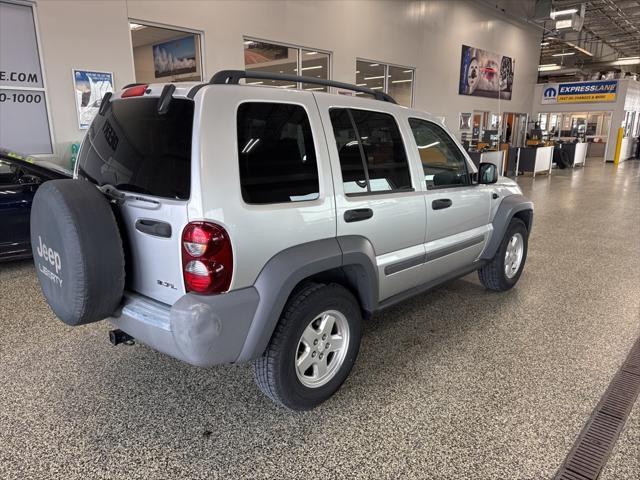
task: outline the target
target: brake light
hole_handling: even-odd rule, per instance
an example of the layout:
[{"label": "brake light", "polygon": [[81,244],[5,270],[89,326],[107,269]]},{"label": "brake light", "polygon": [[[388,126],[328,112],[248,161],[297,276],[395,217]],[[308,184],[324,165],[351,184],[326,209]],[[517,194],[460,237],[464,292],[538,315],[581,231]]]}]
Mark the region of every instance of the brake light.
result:
[{"label": "brake light", "polygon": [[121,97],[122,98],[141,96],[144,95],[144,94],[148,87],[148,84],[143,84],[141,85],[137,85],[126,89],[122,92]]},{"label": "brake light", "polygon": [[185,228],[182,235],[182,256],[183,272],[186,290],[203,294],[212,294],[226,292],[230,286],[233,270],[233,257],[230,239],[225,229],[218,225],[207,222],[191,222]]}]

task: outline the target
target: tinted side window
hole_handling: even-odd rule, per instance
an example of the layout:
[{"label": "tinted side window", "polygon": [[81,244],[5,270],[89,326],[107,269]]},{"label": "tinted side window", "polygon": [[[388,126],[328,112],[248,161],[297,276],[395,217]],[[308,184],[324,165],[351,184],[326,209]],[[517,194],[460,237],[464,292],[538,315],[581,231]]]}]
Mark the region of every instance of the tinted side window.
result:
[{"label": "tinted side window", "polygon": [[238,109],[237,122],[241,190],[244,201],[253,204],[283,203],[288,202],[311,200],[319,198],[319,183],[316,157],[310,124],[305,110],[301,106],[286,104],[262,103],[242,103]]},{"label": "tinted side window", "polygon": [[340,160],[345,192],[347,195],[359,193],[411,190],[411,182],[405,149],[397,124],[391,115],[377,112],[349,109],[331,109],[330,114]]},{"label": "tinted side window", "polygon": [[443,129],[435,124],[424,120],[416,119],[408,119],[417,145],[425,176],[425,180],[428,187],[441,187],[467,185],[469,180],[465,158],[455,143]]}]

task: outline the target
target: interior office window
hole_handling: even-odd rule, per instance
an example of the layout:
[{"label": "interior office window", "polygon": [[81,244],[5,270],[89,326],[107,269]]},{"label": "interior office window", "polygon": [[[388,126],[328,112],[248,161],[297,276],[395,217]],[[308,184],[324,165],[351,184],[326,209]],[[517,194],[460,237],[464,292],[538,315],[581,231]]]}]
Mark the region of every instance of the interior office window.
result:
[{"label": "interior office window", "polygon": [[[330,55],[324,52],[259,41],[244,39],[244,55],[245,69],[249,71],[265,72],[269,73],[304,76],[323,79],[330,79]],[[272,86],[295,89],[299,88],[312,91],[327,91],[327,87],[315,84],[276,80],[251,79],[246,81],[246,84]]]},{"label": "interior office window", "polygon": [[412,104],[414,70],[403,67],[389,66],[388,69],[388,89],[387,93],[391,95],[399,104],[406,106],[411,106]]},{"label": "interior office window", "polygon": [[440,127],[434,123],[419,119],[409,119],[410,126],[415,139],[423,168],[426,183],[428,188],[468,185],[469,179],[465,157],[450,136]]},{"label": "interior office window", "polygon": [[[300,76],[311,77],[328,80],[329,78],[329,54],[321,52],[301,49]],[[315,84],[303,83],[301,87],[303,90],[316,91],[328,91],[328,87]]]},{"label": "interior office window", "polygon": [[345,193],[349,195],[361,193],[388,192],[411,189],[411,182],[405,148],[397,124],[391,115],[377,112],[353,109],[336,108],[329,111],[339,156]]},{"label": "interior office window", "polygon": [[[356,85],[384,92],[389,94],[400,104],[408,107],[412,106],[414,78],[414,68],[402,67],[364,60],[356,60]],[[357,95],[367,95],[365,94],[357,93]]]},{"label": "interior office window", "polygon": [[316,156],[311,128],[306,111],[299,105],[254,102],[241,104],[238,109],[237,118],[237,129],[241,190],[244,201],[251,204],[282,203],[319,199],[319,183]]}]

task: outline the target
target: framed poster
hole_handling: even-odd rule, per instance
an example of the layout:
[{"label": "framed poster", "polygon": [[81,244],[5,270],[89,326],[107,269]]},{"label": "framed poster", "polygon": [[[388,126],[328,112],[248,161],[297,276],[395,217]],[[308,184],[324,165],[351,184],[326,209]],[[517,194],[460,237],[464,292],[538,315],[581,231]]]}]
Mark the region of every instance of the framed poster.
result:
[{"label": "framed poster", "polygon": [[459,122],[459,130],[471,130],[471,121],[472,113],[460,113]]},{"label": "framed poster", "polygon": [[153,55],[155,78],[179,75],[189,73],[197,72],[196,61],[195,35],[188,36],[153,45],[152,49]]},{"label": "framed poster", "polygon": [[459,94],[492,98],[499,98],[505,100],[511,100],[514,75],[514,60],[509,57],[465,45],[462,45],[459,88]]},{"label": "framed poster", "polygon": [[114,91],[113,73],[109,72],[92,71],[73,69],[74,95],[75,93],[77,115],[80,129],[87,129],[98,111],[103,97],[105,93]]}]

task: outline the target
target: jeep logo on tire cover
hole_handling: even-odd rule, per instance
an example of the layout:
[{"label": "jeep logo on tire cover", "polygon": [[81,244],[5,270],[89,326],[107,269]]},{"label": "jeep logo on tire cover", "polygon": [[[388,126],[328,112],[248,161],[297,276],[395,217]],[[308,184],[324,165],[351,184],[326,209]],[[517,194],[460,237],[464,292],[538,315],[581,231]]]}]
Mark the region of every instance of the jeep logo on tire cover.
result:
[{"label": "jeep logo on tire cover", "polygon": [[56,284],[61,287],[63,281],[59,274],[62,269],[61,262],[61,258],[58,252],[50,247],[49,247],[42,241],[41,236],[38,236],[39,244],[36,250],[37,254],[45,261],[49,263],[52,268],[55,269],[55,273],[46,266],[39,263],[38,268],[42,273]]}]

